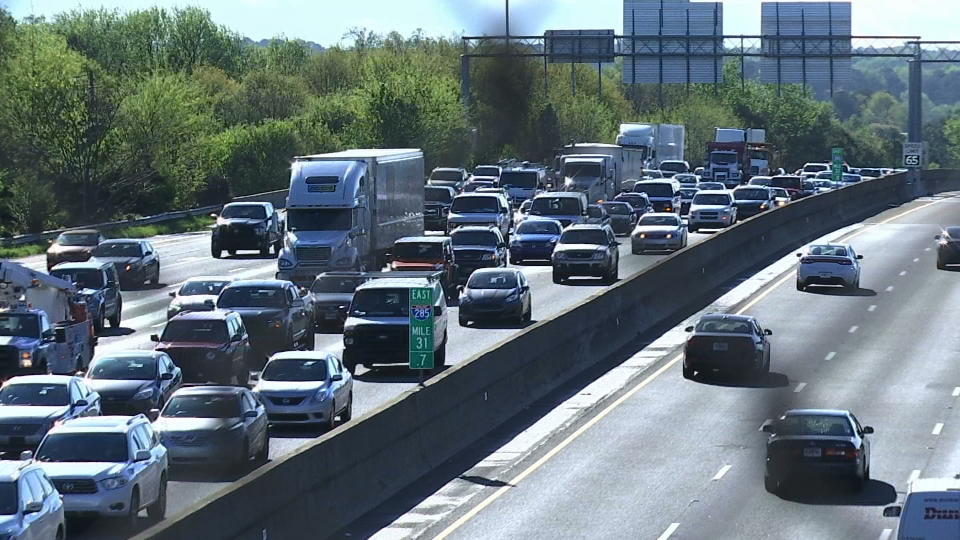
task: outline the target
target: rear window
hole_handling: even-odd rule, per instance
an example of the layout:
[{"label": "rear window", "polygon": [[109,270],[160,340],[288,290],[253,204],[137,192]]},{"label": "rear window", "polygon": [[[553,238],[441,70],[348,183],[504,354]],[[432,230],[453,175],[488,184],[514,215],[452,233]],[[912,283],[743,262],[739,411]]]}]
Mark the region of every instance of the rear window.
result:
[{"label": "rear window", "polygon": [[630,215],[633,211],[632,207],[627,203],[620,204],[616,203],[605,203],[601,206],[606,210],[608,214],[617,215]]},{"label": "rear window", "polygon": [[227,218],[258,219],[264,219],[267,217],[265,208],[261,205],[227,205],[223,210],[220,217]]},{"label": "rear window", "polygon": [[351,304],[351,315],[357,317],[408,317],[409,289],[370,289],[357,291]]},{"label": "rear window", "polygon": [[559,235],[561,231],[561,226],[557,223],[550,221],[527,220],[521,223],[516,230],[516,234],[552,234]]},{"label": "rear window", "polygon": [[845,257],[849,255],[847,249],[841,246],[811,246],[808,254],[816,256],[822,255],[823,256],[836,256]]},{"label": "rear window", "polygon": [[762,189],[738,189],[733,192],[734,199],[739,201],[752,200],[765,200],[769,198],[769,192]]},{"label": "rear window", "polygon": [[741,320],[725,319],[704,319],[698,322],[695,332],[712,333],[737,334],[752,334],[752,326],[749,322]]},{"label": "rear window", "polygon": [[163,409],[161,416],[166,417],[209,418],[236,418],[241,416],[240,401],[237,395],[223,394],[212,394],[208,395],[197,394],[193,395],[174,395]]},{"label": "rear window", "polygon": [[463,173],[459,170],[453,170],[448,169],[444,170],[433,170],[429,179],[432,181],[450,181],[454,182],[463,180]]},{"label": "rear window", "polygon": [[281,287],[253,287],[241,286],[239,287],[227,287],[221,293],[217,301],[217,308],[251,307],[274,308],[281,308],[286,307],[285,294],[285,290]]},{"label": "rear window", "polygon": [[659,167],[661,171],[681,172],[685,172],[688,170],[688,166],[682,162],[675,162],[665,161],[660,163]]},{"label": "rear window", "polygon": [[579,215],[582,211],[580,199],[569,197],[538,197],[532,202],[530,213],[534,215]]},{"label": "rear window", "polygon": [[473,289],[512,289],[517,287],[517,277],[512,271],[492,271],[488,272],[474,272],[468,280],[467,287]]},{"label": "rear window", "polygon": [[497,213],[500,207],[496,196],[470,196],[466,197],[456,197],[453,201],[451,211],[455,213]]},{"label": "rear window", "polygon": [[393,255],[396,260],[403,261],[429,261],[438,260],[443,258],[443,244],[432,242],[404,242],[395,244],[393,251]]},{"label": "rear window", "polygon": [[96,269],[54,269],[49,273],[55,277],[74,283],[81,289],[102,289],[105,285],[102,271]]},{"label": "rear window", "polygon": [[97,246],[99,239],[99,235],[96,233],[61,233],[56,240],[56,243],[62,246]]},{"label": "rear window", "polygon": [[842,416],[820,415],[791,415],[779,420],[776,430],[778,435],[797,436],[842,436],[847,437],[853,435],[853,429],[848,419]]},{"label": "rear window", "polygon": [[519,188],[534,189],[538,187],[538,173],[535,171],[510,171],[500,174],[499,186],[506,188],[514,187]]},{"label": "rear window", "polygon": [[425,200],[428,202],[450,203],[453,199],[448,188],[425,187]]},{"label": "rear window", "polygon": [[806,164],[803,169],[804,172],[817,172],[826,171],[830,169],[829,165],[823,164]]},{"label": "rear window", "polygon": [[802,180],[800,177],[792,176],[782,176],[778,177],[773,177],[771,180],[770,186],[796,190],[800,190],[802,187]]},{"label": "rear window", "polygon": [[604,216],[604,212],[602,208],[598,206],[588,206],[587,211],[587,216],[591,218],[601,218]]},{"label": "rear window", "polygon": [[475,176],[480,176],[495,177],[501,175],[499,167],[489,166],[479,166],[474,169],[473,174]]},{"label": "rear window", "polygon": [[451,235],[451,240],[453,245],[458,246],[473,245],[492,246],[498,244],[498,239],[495,233],[491,231],[454,231]]},{"label": "rear window", "polygon": [[226,322],[217,320],[178,320],[174,319],[168,322],[161,337],[161,341],[166,342],[224,343],[227,341]]},{"label": "rear window", "polygon": [[92,252],[93,257],[141,257],[141,248],[139,243],[132,242],[118,243],[103,243],[98,245]]},{"label": "rear window", "polygon": [[730,196],[723,194],[709,194],[699,193],[692,199],[692,204],[697,205],[729,205],[731,201]]},{"label": "rear window", "polygon": [[651,184],[639,183],[634,186],[634,191],[640,193],[645,193],[650,197],[674,197],[674,190],[672,185],[659,183]]}]

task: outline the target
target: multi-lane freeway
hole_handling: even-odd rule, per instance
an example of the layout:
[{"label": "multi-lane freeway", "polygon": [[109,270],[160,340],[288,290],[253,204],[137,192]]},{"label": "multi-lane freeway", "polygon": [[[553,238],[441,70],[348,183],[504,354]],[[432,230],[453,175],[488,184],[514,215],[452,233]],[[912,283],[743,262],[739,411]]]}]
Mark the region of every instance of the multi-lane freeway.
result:
[{"label": "multi-lane freeway", "polygon": [[[772,374],[759,385],[735,379],[684,380],[680,373],[681,348],[665,351],[657,363],[571,425],[555,430],[520,457],[501,451],[500,460],[470,456],[455,473],[425,484],[444,486],[433,493],[404,494],[349,529],[354,537],[372,534],[370,523],[381,523],[380,537],[476,538],[712,538],[805,538],[888,539],[896,527],[896,520],[882,517],[882,507],[899,499],[911,478],[949,476],[960,473],[960,333],[960,272],[935,269],[935,236],[944,225],[960,222],[960,198],[921,199],[875,217],[838,240],[850,242],[864,256],[861,290],[825,289],[795,290],[793,269],[786,271],[730,310],[754,316],[773,331]],[[876,429],[873,439],[872,479],[860,494],[837,485],[815,483],[774,495],[763,489],[764,435],[760,425],[794,407],[845,408]],[[459,490],[476,496],[448,497]],[[417,531],[413,523],[431,524]]]},{"label": "multi-lane freeway", "polygon": [[[241,254],[217,260],[211,257],[209,251],[209,233],[200,232],[157,237],[151,241],[161,255],[161,284],[143,289],[123,291],[123,320],[120,329],[107,328],[100,337],[97,353],[124,349],[151,348],[150,334],[161,332],[166,321],[166,309],[170,300],[169,293],[177,289],[184,280],[197,275],[230,275],[240,279],[259,279],[272,277],[276,271],[276,259]],[[533,321],[549,317],[603,289],[599,279],[572,280],[566,285],[553,284],[550,264],[526,263],[520,266],[530,282],[533,298]],[[355,413],[363,414],[417,384],[417,376],[403,368],[384,368],[368,371],[360,367],[357,373],[354,397]],[[465,360],[518,332],[519,328],[513,325],[488,325],[464,327],[457,325],[457,307],[451,309],[447,363],[452,365]],[[237,479],[238,475],[214,475],[197,472],[174,474],[168,488],[168,516],[189,508],[199,499],[213,494]],[[274,459],[294,451],[321,433],[315,430],[284,430],[272,430],[270,457]],[[665,256],[661,254],[631,255],[629,238],[620,238],[620,278],[627,278]],[[339,349],[343,343],[341,334],[318,334],[316,349]],[[93,538],[108,534],[112,528],[107,521],[91,524],[84,538]],[[39,256],[20,260],[28,266],[42,271],[43,257]],[[710,232],[690,234],[690,243],[696,243],[709,237]]]}]

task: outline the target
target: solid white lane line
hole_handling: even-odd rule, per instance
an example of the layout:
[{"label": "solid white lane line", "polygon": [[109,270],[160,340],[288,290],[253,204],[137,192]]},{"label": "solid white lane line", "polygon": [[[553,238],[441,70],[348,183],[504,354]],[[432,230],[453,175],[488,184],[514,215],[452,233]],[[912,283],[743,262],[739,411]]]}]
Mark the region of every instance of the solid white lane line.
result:
[{"label": "solid white lane line", "polygon": [[914,258],[913,261],[915,263],[919,262],[920,259],[918,258]]},{"label": "solid white lane line", "polygon": [[941,432],[945,424],[941,423],[936,423],[932,431],[932,435],[940,435]]},{"label": "solid white lane line", "polygon": [[892,529],[888,528],[883,529],[883,530],[878,538],[878,540],[888,540],[892,534]]},{"label": "solid white lane line", "polygon": [[728,464],[720,468],[720,469],[715,475],[712,479],[712,481],[719,481],[733,466]]},{"label": "solid white lane line", "polygon": [[852,325],[848,331],[848,333],[854,333],[858,330],[858,326],[854,325],[853,327]]},{"label": "solid white lane line", "polygon": [[162,323],[155,324],[150,327],[152,328],[157,328],[165,326],[167,324],[164,322],[160,322]]},{"label": "solid white lane line", "polygon": [[954,397],[956,397],[960,396],[960,386],[956,387],[955,387],[952,393],[953,398]]},{"label": "solid white lane line", "polygon": [[901,277],[906,275],[907,273],[906,271],[902,271],[899,273],[899,277],[900,275]]},{"label": "solid white lane line", "polygon": [[680,524],[675,522],[676,523],[671,523],[669,527],[658,537],[658,540],[665,540],[669,539],[678,528]]},{"label": "solid white lane line", "polygon": [[798,393],[802,391],[807,385],[808,384],[804,382],[800,382],[796,387],[795,386],[794,393]]},{"label": "solid white lane line", "polygon": [[831,360],[835,357],[837,353],[832,351],[826,355],[824,359],[827,361],[829,361]]},{"label": "solid white lane line", "polygon": [[918,469],[911,471],[907,481],[908,485],[919,478],[921,473],[922,472]]},{"label": "solid white lane line", "polygon": [[870,305],[868,308],[868,312],[872,312],[876,310],[877,306],[878,305]]},{"label": "solid white lane line", "polygon": [[894,287],[892,286],[888,286],[885,290],[886,292],[890,292],[894,290]]},{"label": "solid white lane line", "polygon": [[248,267],[240,267],[229,270],[231,271],[228,272],[232,274],[234,273],[238,273],[244,271],[248,269]]}]

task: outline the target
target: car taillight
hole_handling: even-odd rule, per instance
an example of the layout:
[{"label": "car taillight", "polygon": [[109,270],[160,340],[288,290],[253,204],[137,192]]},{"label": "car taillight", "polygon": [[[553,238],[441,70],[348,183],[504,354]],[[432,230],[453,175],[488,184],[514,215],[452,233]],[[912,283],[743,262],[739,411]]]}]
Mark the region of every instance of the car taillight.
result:
[{"label": "car taillight", "polygon": [[843,259],[838,261],[838,264],[843,265],[849,266],[852,265],[852,261],[848,259]]},{"label": "car taillight", "polygon": [[813,261],[805,257],[803,258],[801,258],[800,263],[803,264],[809,264]]},{"label": "car taillight", "polygon": [[830,457],[841,457],[849,459],[856,459],[859,455],[859,450],[853,448],[843,447],[835,447],[831,448],[826,448],[824,451],[824,455]]}]

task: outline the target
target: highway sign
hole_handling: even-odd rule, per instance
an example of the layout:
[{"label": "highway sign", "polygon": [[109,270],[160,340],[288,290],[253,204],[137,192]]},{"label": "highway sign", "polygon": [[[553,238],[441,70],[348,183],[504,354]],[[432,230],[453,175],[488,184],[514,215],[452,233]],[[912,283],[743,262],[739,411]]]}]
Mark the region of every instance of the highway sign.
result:
[{"label": "highway sign", "polygon": [[434,370],[434,346],[433,288],[411,288],[409,292],[409,345],[408,350],[409,368],[416,370]]},{"label": "highway sign", "polygon": [[909,168],[921,168],[923,163],[923,143],[911,142],[905,142],[903,145],[902,162],[904,167]]},{"label": "highway sign", "polygon": [[832,160],[831,169],[833,182],[838,183],[842,182],[843,178],[843,164],[844,160],[843,155],[843,148],[837,147],[832,148]]}]

